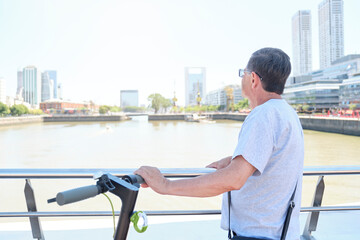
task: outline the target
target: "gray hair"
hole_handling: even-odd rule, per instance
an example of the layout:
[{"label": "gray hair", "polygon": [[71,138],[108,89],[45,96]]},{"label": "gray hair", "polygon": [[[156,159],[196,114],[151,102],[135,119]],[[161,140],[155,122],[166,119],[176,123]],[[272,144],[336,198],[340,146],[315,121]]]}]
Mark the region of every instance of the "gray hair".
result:
[{"label": "gray hair", "polygon": [[247,65],[247,70],[255,72],[262,78],[261,82],[262,86],[266,91],[270,92],[274,92],[278,94],[282,94],[285,86],[286,81],[291,71],[291,65],[289,56],[281,50],[276,48],[263,48],[253,53]]}]

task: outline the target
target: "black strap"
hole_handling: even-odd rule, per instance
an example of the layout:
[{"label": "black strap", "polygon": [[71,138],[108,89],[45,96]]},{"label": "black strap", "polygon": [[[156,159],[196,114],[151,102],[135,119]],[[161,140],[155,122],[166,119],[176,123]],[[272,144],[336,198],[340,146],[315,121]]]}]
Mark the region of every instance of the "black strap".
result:
[{"label": "black strap", "polygon": [[292,212],[295,207],[295,203],[294,200],[295,194],[297,187],[297,182],[293,193],[291,197],[290,202],[287,213],[285,220],[284,225],[281,236],[280,240],[285,240],[289,225]]},{"label": "black strap", "polygon": [[232,232],[230,226],[230,212],[231,196],[231,191],[229,191],[228,194],[228,215],[229,223],[228,234],[228,238],[229,240],[232,239]]},{"label": "black strap", "polygon": [[[297,186],[298,181],[295,186],[295,188],[290,199],[290,203],[288,208],[286,217],[285,219],[283,228],[280,240],[285,240],[289,225],[292,212],[295,207],[295,204],[294,199],[297,187]],[[230,225],[230,214],[231,196],[231,191],[229,191],[228,194],[228,214],[229,222],[228,235],[228,239],[232,239],[232,233]]]}]

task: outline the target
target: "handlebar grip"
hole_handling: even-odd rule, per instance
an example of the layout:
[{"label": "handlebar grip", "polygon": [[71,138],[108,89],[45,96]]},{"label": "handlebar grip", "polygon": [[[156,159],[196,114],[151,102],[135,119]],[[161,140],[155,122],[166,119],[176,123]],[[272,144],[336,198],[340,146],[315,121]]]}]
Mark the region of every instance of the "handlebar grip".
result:
[{"label": "handlebar grip", "polygon": [[139,175],[125,175],[122,179],[131,184],[140,184],[145,183],[144,179]]},{"label": "handlebar grip", "polygon": [[146,182],[145,181],[140,175],[135,175],[136,181],[138,184],[142,184]]},{"label": "handlebar grip", "polygon": [[60,206],[71,203],[87,199],[95,196],[101,193],[101,187],[96,185],[91,185],[83,187],[82,187],[65,191],[63,192],[59,192],[56,197],[56,201]]}]

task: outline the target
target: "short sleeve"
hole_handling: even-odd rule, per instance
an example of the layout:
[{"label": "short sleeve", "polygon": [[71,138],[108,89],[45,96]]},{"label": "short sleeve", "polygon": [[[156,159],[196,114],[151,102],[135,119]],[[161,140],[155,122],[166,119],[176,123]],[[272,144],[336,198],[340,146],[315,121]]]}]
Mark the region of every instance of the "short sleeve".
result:
[{"label": "short sleeve", "polygon": [[254,175],[261,175],[265,168],[271,156],[273,151],[274,141],[273,130],[269,119],[266,114],[260,111],[251,112],[245,120],[240,131],[236,148],[233,155],[233,159],[238,156],[241,156],[248,162],[257,169]]}]

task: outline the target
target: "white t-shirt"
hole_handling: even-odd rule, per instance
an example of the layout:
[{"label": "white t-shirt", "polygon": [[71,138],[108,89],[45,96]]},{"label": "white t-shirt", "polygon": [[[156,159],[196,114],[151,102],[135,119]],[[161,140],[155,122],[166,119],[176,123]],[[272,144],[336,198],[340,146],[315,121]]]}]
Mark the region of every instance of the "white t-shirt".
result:
[{"label": "white t-shirt", "polygon": [[[252,165],[257,169],[253,175],[249,177],[245,184],[240,190],[231,192],[231,230],[242,236],[251,237],[261,237],[271,239],[280,239],[288,206],[297,182],[297,188],[295,196],[295,208],[292,213],[286,240],[292,240],[299,239],[300,235],[299,217],[301,196],[304,153],[304,144],[302,127],[296,112],[282,99],[271,99],[263,104],[254,108],[244,121],[238,139],[238,143],[233,155],[233,158],[241,155]],[[228,207],[227,192],[223,195],[221,228],[228,229]]]}]

